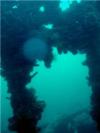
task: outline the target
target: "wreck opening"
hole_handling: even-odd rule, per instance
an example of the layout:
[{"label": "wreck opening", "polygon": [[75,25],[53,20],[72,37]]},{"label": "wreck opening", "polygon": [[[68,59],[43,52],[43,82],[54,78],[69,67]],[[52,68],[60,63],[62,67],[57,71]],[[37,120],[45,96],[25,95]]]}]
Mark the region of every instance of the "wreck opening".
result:
[{"label": "wreck opening", "polygon": [[[67,51],[71,51],[73,54],[77,54],[78,51],[85,53],[87,57],[85,63],[89,69],[89,75],[88,80],[93,92],[91,97],[92,105],[92,109],[91,114],[93,119],[96,121],[98,130],[100,130],[100,44],[100,16],[99,11],[100,13],[99,1],[83,1],[77,5],[75,1],[73,3],[68,11],[60,12],[59,7],[58,9],[59,1],[26,1],[28,2],[22,1],[2,1],[1,12],[2,15],[1,20],[1,41],[2,45],[1,52],[1,59],[2,57],[1,68],[2,66],[1,72],[2,76],[7,80],[8,84],[8,91],[11,95],[10,99],[13,112],[13,116],[9,120],[9,129],[12,131],[16,131],[19,133],[31,133],[32,131],[35,133],[39,132],[41,129],[37,126],[38,122],[41,118],[45,105],[43,101],[37,99],[34,90],[30,89],[28,90],[26,86],[37,73],[33,73],[33,76],[28,74],[37,66],[38,66],[36,58],[43,60],[46,67],[49,68],[51,67],[51,64],[54,59],[53,53],[52,52],[52,48],[55,47],[57,48],[59,54],[63,53],[67,53]],[[36,46],[36,41],[44,47],[40,53],[35,52],[40,51],[41,47]],[[31,50],[33,41],[36,49],[33,48],[34,55]],[[42,4],[46,8],[39,9]],[[22,48],[25,48],[24,56],[22,52]],[[35,40],[31,37],[35,38],[36,36],[40,40]],[[27,43],[25,43],[28,39],[32,39],[32,40]],[[34,56],[34,59],[29,57]],[[48,46],[44,45],[47,44]]]},{"label": "wreck opening", "polygon": [[37,76],[31,80],[31,81],[27,86],[30,88],[34,86],[36,89],[37,94],[40,99],[44,99],[46,103],[46,106],[43,114],[41,123],[47,123],[51,122],[51,123],[61,115],[66,114],[72,114],[70,113],[75,112],[78,110],[86,109],[87,111],[91,110],[91,88],[88,84],[88,77],[89,71],[87,66],[83,65],[86,59],[86,55],[84,54],[76,53],[78,54],[74,55],[70,52],[66,53],[67,54],[61,53],[63,54],[59,55],[56,48],[53,48],[53,52],[55,57],[55,59],[52,63],[52,65],[49,69],[44,66],[43,62],[38,62],[39,64],[39,66],[34,69],[35,70],[30,73],[38,72]]}]

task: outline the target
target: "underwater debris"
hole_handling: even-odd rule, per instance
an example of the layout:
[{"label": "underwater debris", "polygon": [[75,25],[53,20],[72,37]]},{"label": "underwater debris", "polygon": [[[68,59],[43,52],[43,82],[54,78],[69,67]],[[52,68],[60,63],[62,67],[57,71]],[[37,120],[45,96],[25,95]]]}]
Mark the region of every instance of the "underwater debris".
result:
[{"label": "underwater debris", "polygon": [[39,72],[36,72],[32,74],[31,77],[31,78],[35,77],[38,73]]},{"label": "underwater debris", "polygon": [[57,120],[55,125],[54,125],[52,133],[73,133],[77,131],[79,133],[85,133],[83,132],[87,133],[91,132],[92,133],[97,133],[97,132],[95,124],[91,119],[89,115],[89,114],[88,110],[84,109],[79,111],[78,111],[72,114],[65,116],[67,115],[65,115],[58,120]]},{"label": "underwater debris", "polygon": [[[13,109],[13,117],[9,119],[9,129],[12,131],[16,131],[19,133],[32,133],[30,132],[38,133],[40,129],[36,126],[41,117],[44,107],[43,102],[39,102],[34,95],[30,94],[33,92],[27,90],[27,88],[25,88],[26,84],[30,82],[31,78],[29,74],[33,67],[37,65],[35,59],[43,59],[46,67],[50,67],[53,60],[54,59],[52,51],[52,47],[55,46],[58,48],[59,54],[63,52],[66,53],[68,49],[75,54],[79,51],[87,54],[87,60],[86,64],[89,68],[89,81],[92,88],[93,93],[91,98],[92,100],[92,109],[91,114],[93,118],[97,123],[97,127],[100,132],[100,44],[100,12],[99,14],[100,9],[100,5],[99,1],[83,1],[77,5],[73,5],[70,10],[62,15],[59,10],[56,6],[58,5],[59,1],[39,1],[42,5],[46,4],[48,11],[46,15],[43,13],[38,14],[37,12],[38,6],[37,1],[27,1],[27,5],[25,1],[19,2],[19,8],[17,8],[16,13],[12,11],[15,10],[8,7],[12,7],[12,2],[6,1],[1,1],[1,15],[2,13],[1,20],[1,45],[2,43],[1,56],[2,61],[1,63],[3,71],[1,76],[4,76],[8,83],[8,89],[11,94],[11,105]],[[44,42],[41,42],[43,47],[37,47],[36,42],[34,47],[38,49],[37,50],[34,49],[31,42],[26,43],[25,48],[25,56],[20,52],[27,37],[27,33],[28,33],[33,29],[34,34],[33,34],[33,44],[34,42],[36,31],[40,31],[42,26],[48,22],[53,24],[59,28],[55,28],[51,31],[55,34],[49,34],[48,32],[44,35],[44,39],[47,35],[49,35],[47,44],[48,50],[47,52]],[[57,41],[56,46],[53,42],[53,38],[55,43]],[[32,12],[34,12],[34,16],[31,16]],[[43,35],[43,32],[39,33]],[[28,43],[30,45],[28,48]],[[38,50],[41,52],[39,54]],[[29,60],[26,59],[27,56]],[[54,36],[51,35],[56,35]]]}]

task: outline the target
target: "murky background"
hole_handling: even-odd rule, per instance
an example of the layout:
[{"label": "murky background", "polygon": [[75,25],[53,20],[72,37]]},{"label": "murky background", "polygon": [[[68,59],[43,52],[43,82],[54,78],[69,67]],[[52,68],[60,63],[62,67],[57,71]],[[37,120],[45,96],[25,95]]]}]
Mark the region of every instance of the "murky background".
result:
[{"label": "murky background", "polygon": [[[40,122],[41,123],[44,125],[52,124],[54,122],[60,117],[64,115],[64,114],[69,115],[74,112],[83,109],[89,109],[91,105],[90,103],[91,89],[88,85],[88,82],[86,78],[88,77],[88,67],[87,67],[82,64],[85,60],[86,56],[85,54],[81,54],[79,53],[75,55],[69,52],[66,54],[64,54],[58,55],[56,48],[54,48],[53,52],[54,50],[55,59],[52,64],[52,67],[49,69],[44,66],[43,62],[38,62],[40,66],[39,67],[35,67],[35,71],[38,72],[38,73],[35,78],[32,79],[31,83],[26,86],[30,87],[34,87],[36,89],[36,93],[39,99],[41,99],[45,101],[46,103],[46,107],[43,114],[42,119]],[[6,81],[2,78],[1,77],[2,85],[2,93],[1,97],[2,103],[1,101],[2,107],[2,131],[5,132],[7,131],[7,123],[8,125],[7,119],[11,116],[12,112],[10,105],[9,97],[10,97],[9,93],[7,93],[7,85]]]}]

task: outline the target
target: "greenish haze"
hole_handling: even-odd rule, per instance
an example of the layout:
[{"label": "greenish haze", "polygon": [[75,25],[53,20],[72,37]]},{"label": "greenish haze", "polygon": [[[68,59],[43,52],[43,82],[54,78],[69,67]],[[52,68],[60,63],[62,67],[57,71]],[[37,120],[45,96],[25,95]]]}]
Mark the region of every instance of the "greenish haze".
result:
[{"label": "greenish haze", "polygon": [[[28,83],[28,87],[33,87],[36,89],[36,93],[39,99],[45,100],[46,104],[47,104],[42,118],[41,123],[51,123],[57,119],[60,116],[64,114],[69,114],[83,108],[88,108],[90,107],[90,103],[91,89],[88,85],[88,80],[87,82],[86,78],[88,75],[88,69],[87,67],[82,65],[82,62],[85,60],[86,56],[81,54],[73,55],[73,54],[69,52],[65,55],[66,54],[58,55],[58,54],[56,49],[54,49],[55,60],[53,61],[52,66],[50,69],[46,68],[43,63],[44,62],[39,62],[40,66],[35,68],[36,73],[37,71],[39,72],[38,75],[36,75],[35,79],[34,77],[29,85]],[[1,77],[2,87],[1,85],[2,93],[1,100],[2,100],[1,104],[2,104],[2,129],[3,133],[8,133],[7,126],[8,123],[7,120],[11,115],[12,114],[12,110],[11,110],[9,98],[10,96],[7,92],[7,84],[5,80]]]},{"label": "greenish haze", "polygon": [[87,67],[82,65],[82,62],[86,59],[86,55],[79,54],[75,55],[69,52],[65,55],[66,54],[58,55],[58,54],[56,49],[54,49],[55,60],[53,61],[52,66],[50,69],[46,68],[43,63],[44,62],[39,62],[40,66],[41,67],[35,68],[36,69],[34,70],[39,72],[37,76],[33,79],[29,85],[31,87],[35,87],[37,91],[37,95],[40,99],[44,99],[46,101],[47,105],[44,112],[43,118],[43,122],[49,122],[55,120],[59,115],[68,114],[69,114],[83,108],[83,109],[86,108],[90,107],[90,102],[91,90],[89,86],[88,87],[88,82],[86,78],[87,76],[88,78],[88,71],[89,71]]}]

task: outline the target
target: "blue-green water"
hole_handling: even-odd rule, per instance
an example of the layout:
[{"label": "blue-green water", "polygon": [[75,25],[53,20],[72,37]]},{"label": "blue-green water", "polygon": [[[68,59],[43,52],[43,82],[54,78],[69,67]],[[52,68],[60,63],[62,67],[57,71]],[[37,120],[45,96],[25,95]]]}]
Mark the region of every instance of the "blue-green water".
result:
[{"label": "blue-green water", "polygon": [[[78,0],[66,0],[50,1],[46,0],[40,1],[33,1],[11,0],[6,0],[2,2],[1,10],[2,14],[1,20],[2,22],[1,28],[2,32],[1,38],[2,46],[1,55],[2,61],[0,70],[2,76],[0,76],[1,86],[0,90],[1,94],[1,106],[0,110],[1,122],[1,133],[11,133],[11,131],[16,131],[16,133],[37,133],[89,133],[96,133],[96,126],[95,122],[97,123],[97,127],[99,130],[100,112],[100,95],[99,91],[100,85],[100,75],[99,71],[100,67],[100,46],[97,44],[100,44],[100,14],[99,16],[100,7],[97,1],[94,2]],[[93,118],[95,121],[94,123]]]},{"label": "blue-green water", "polygon": [[[32,79],[31,83],[26,86],[30,87],[34,87],[36,90],[36,94],[38,97],[38,99],[41,99],[45,101],[46,103],[46,107],[43,114],[42,119],[40,122],[40,124],[45,125],[45,124],[50,125],[56,121],[57,119],[65,114],[69,115],[74,112],[83,109],[89,109],[91,105],[90,103],[91,89],[88,85],[88,81],[87,81],[86,77],[88,77],[88,67],[87,67],[81,64],[86,58],[86,56],[87,55],[78,53],[79,54],[73,55],[73,54],[69,52],[66,54],[64,54],[58,55],[56,48],[54,48],[53,52],[55,56],[55,59],[52,64],[52,67],[49,69],[44,66],[43,62],[37,62],[41,65],[39,67],[35,67],[35,69],[34,71],[38,72],[38,73],[35,78]],[[12,114],[12,110],[10,104],[9,98],[10,96],[7,92],[7,85],[6,81],[2,78],[1,79],[1,83],[2,93],[1,97],[2,103],[1,101],[2,109],[2,129],[3,133],[9,132],[8,131],[7,127],[8,123],[8,119]]]}]

